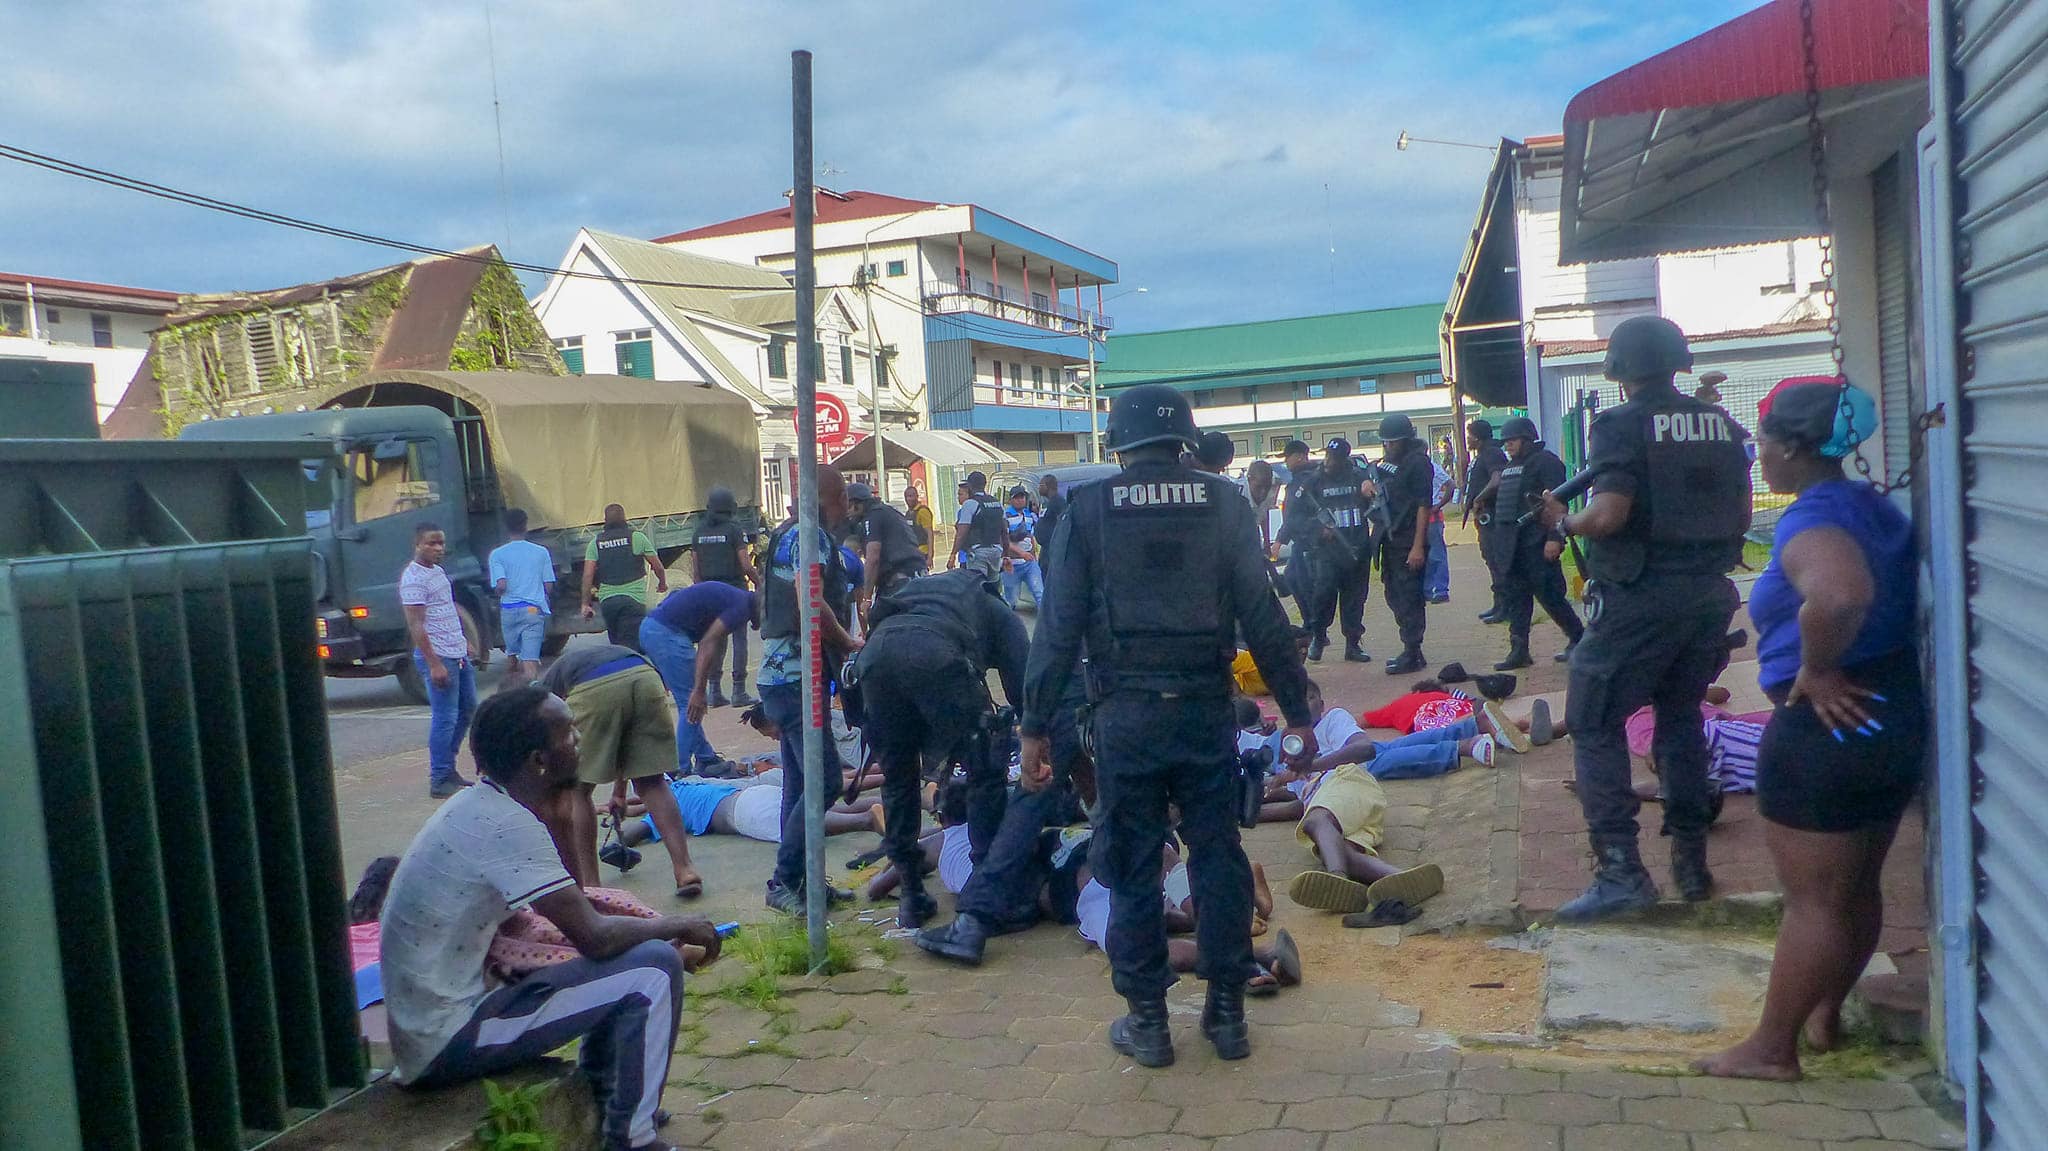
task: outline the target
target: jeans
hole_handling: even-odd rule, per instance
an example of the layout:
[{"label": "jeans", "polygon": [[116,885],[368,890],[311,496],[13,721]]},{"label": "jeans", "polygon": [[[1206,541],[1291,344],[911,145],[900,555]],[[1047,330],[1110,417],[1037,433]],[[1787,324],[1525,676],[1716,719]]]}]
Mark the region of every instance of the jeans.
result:
[{"label": "jeans", "polygon": [[690,721],[687,714],[689,698],[695,686],[696,646],[689,637],[650,617],[642,620],[639,636],[641,649],[656,668],[678,707],[677,730],[677,760],[679,773],[693,774],[699,765],[717,764],[719,758],[699,724]]},{"label": "jeans", "polygon": [[1382,780],[1426,778],[1447,773],[1458,766],[1460,758],[1458,744],[1479,734],[1476,718],[1468,717],[1447,727],[1422,730],[1388,741],[1374,741],[1374,758],[1363,766],[1374,778]]},{"label": "jeans", "polygon": [[[802,683],[757,685],[764,716],[779,728],[782,772],[782,831],[777,851],[774,880],[791,891],[802,891],[806,885],[805,784],[803,765],[803,687]],[[843,771],[833,739],[823,739],[823,794],[811,798],[821,809],[829,807],[842,783]]]},{"label": "jeans", "polygon": [[1017,606],[1019,586],[1028,587],[1032,595],[1034,607],[1042,604],[1044,593],[1044,580],[1040,563],[1034,560],[1014,562],[1012,569],[1004,571],[1000,577],[1004,599],[1013,608]]},{"label": "jeans", "polygon": [[1446,599],[1449,595],[1450,574],[1444,524],[1439,518],[1432,521],[1427,530],[1427,561],[1424,572],[1424,585],[1426,597],[1432,600]]},{"label": "jeans", "polygon": [[411,1086],[428,1088],[470,1081],[527,1063],[580,1038],[579,1067],[591,1082],[608,1147],[644,1146],[655,1138],[656,1111],[667,1079],[682,1004],[684,976],[675,946],[651,939],[607,960],[580,958],[540,968],[490,994]]},{"label": "jeans", "polygon": [[415,650],[413,659],[427,693],[431,711],[429,738],[430,785],[438,785],[458,777],[457,757],[477,706],[477,698],[474,666],[468,659],[442,659],[448,671],[448,681],[445,687],[436,687],[424,656]]}]

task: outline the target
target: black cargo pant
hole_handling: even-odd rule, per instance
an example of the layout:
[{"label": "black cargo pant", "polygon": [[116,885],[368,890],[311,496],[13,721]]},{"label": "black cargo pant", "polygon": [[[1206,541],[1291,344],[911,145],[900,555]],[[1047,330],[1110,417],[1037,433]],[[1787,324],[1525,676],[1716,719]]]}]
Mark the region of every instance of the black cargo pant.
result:
[{"label": "black cargo pant", "polygon": [[1326,541],[1316,546],[1311,560],[1313,573],[1313,617],[1305,619],[1311,630],[1319,634],[1326,634],[1334,619],[1339,619],[1342,636],[1348,641],[1356,641],[1363,635],[1363,612],[1370,574],[1370,554],[1361,548],[1356,551],[1356,559],[1338,543]]},{"label": "black cargo pant", "polygon": [[1408,565],[1408,556],[1414,541],[1411,528],[1407,531],[1390,533],[1381,542],[1380,561],[1385,600],[1395,620],[1404,650],[1419,650],[1424,640],[1426,628],[1426,601],[1425,584],[1427,565],[1412,570]]},{"label": "black cargo pant", "polygon": [[[736,691],[744,689],[748,675],[749,661],[749,626],[743,626],[731,631],[726,656],[721,657],[720,667],[713,669],[708,687],[718,686],[720,674],[729,658],[731,681]],[[742,590],[748,590],[743,580],[716,580]]]},{"label": "black cargo pant", "polygon": [[606,626],[608,642],[629,648],[637,652],[641,650],[639,638],[640,626],[647,614],[644,601],[637,595],[615,595],[604,598],[599,604],[599,613]]},{"label": "black cargo pant", "polygon": [[1042,832],[1048,827],[1063,827],[1078,813],[1078,802],[1069,783],[1073,766],[1082,753],[1074,708],[1065,706],[1053,716],[1048,733],[1055,782],[1038,793],[1019,792],[1007,801],[999,827],[983,859],[976,864],[956,903],[959,912],[979,917],[994,932],[1022,931],[1040,920],[1039,894],[1051,873],[1049,853]]},{"label": "black cargo pant", "polygon": [[[988,709],[988,696],[979,674],[952,638],[907,619],[872,633],[860,660],[860,685],[867,735],[883,771],[882,795],[887,825],[885,844],[908,893],[922,890],[923,853],[918,843],[923,759],[946,760],[967,752]],[[1007,752],[987,757],[965,757],[970,857],[979,867],[1002,822],[1007,794]]]},{"label": "black cargo pant", "polygon": [[1474,513],[1480,554],[1488,570],[1492,597],[1492,612],[1504,615],[1506,606],[1505,572],[1507,567],[1501,554],[1503,530],[1494,520],[1491,512]]},{"label": "black cargo pant", "polygon": [[1585,629],[1570,601],[1561,561],[1544,559],[1545,538],[1540,531],[1532,530],[1524,533],[1512,552],[1504,583],[1505,608],[1511,639],[1525,645],[1531,630],[1534,604],[1540,602],[1549,616],[1565,634],[1569,643],[1577,643]]},{"label": "black cargo pant", "polygon": [[1106,942],[1114,989],[1134,1004],[1159,999],[1176,978],[1169,968],[1163,916],[1161,849],[1168,829],[1168,802],[1178,804],[1197,916],[1198,974],[1204,980],[1242,983],[1252,975],[1252,873],[1239,837],[1233,712],[1225,694],[1165,698],[1156,693],[1120,691],[1102,698],[1094,707],[1098,804],[1091,862],[1096,876],[1111,892],[1111,913]]},{"label": "black cargo pant", "polygon": [[1711,822],[1708,756],[1699,709],[1707,689],[1728,663],[1727,630],[1740,600],[1731,581],[1719,575],[1648,575],[1628,585],[1595,583],[1597,611],[1572,659],[1566,713],[1575,748],[1577,788],[1593,849],[1637,846],[1639,800],[1634,793],[1624,722],[1646,704],[1656,713],[1653,749],[1664,792],[1664,830],[1677,838],[1704,837]]}]

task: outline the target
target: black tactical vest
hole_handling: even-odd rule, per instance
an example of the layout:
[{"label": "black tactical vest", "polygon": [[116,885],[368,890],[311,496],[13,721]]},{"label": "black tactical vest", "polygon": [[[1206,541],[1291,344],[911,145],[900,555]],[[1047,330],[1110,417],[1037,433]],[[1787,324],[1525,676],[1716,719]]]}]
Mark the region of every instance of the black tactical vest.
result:
[{"label": "black tactical vest", "polygon": [[878,503],[869,508],[864,518],[863,552],[867,543],[880,543],[882,572],[877,585],[886,583],[888,577],[921,570],[926,566],[925,558],[917,543],[912,525],[902,513],[892,506]]},{"label": "black tactical vest", "polygon": [[1091,635],[1088,648],[1092,672],[1106,691],[1124,687],[1169,691],[1221,688],[1234,646],[1225,600],[1230,584],[1226,514],[1230,506],[1246,507],[1235,486],[1213,475],[1173,464],[1145,463],[1076,491],[1067,511],[1075,535],[1089,534],[1094,542],[1097,597],[1107,635]]},{"label": "black tactical vest", "polygon": [[595,541],[596,564],[598,581],[603,585],[616,585],[634,582],[644,577],[645,561],[633,551],[633,536],[635,529],[628,524],[620,526],[607,526],[600,531]]},{"label": "black tactical vest", "polygon": [[902,628],[920,628],[938,633],[954,643],[973,666],[980,669],[982,644],[977,621],[981,599],[990,595],[987,584],[973,570],[959,568],[909,581],[889,597],[878,598],[870,614],[870,643],[866,651],[886,650],[887,645],[874,642]]},{"label": "black tactical vest", "polygon": [[984,493],[975,493],[968,501],[977,507],[965,538],[965,548],[970,549],[986,546],[1002,547],[1007,537],[1007,522],[1003,514],[1003,504]]},{"label": "black tactical vest", "polygon": [[1315,473],[1311,488],[1316,504],[1330,514],[1330,526],[1355,545],[1367,539],[1371,531],[1367,516],[1367,501],[1360,491],[1360,484],[1371,477],[1353,462],[1343,470],[1333,473],[1320,465]]},{"label": "black tactical vest", "polygon": [[738,556],[745,543],[745,532],[731,517],[723,515],[707,515],[700,525],[693,545],[698,555],[698,572],[701,579],[739,585],[743,584],[744,572]]},{"label": "black tactical vest", "polygon": [[1598,577],[1627,583],[1644,573],[1723,574],[1740,562],[1743,538],[1751,519],[1750,459],[1745,446],[1750,433],[1720,408],[1668,390],[1643,396],[1600,415],[1599,420],[1627,420],[1641,447],[1643,465],[1629,521],[1617,536],[1595,541],[1588,562]]}]

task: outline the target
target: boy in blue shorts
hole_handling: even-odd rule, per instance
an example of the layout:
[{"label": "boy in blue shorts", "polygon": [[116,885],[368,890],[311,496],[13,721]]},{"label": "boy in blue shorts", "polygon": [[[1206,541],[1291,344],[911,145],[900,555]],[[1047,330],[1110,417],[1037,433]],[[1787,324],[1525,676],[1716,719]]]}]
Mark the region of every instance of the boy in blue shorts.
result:
[{"label": "boy in blue shorts", "polygon": [[512,664],[498,690],[529,684],[540,675],[541,648],[546,635],[555,577],[552,558],[547,548],[526,538],[528,515],[522,508],[509,508],[502,514],[509,541],[493,550],[488,557],[488,575],[499,602],[504,649]]}]

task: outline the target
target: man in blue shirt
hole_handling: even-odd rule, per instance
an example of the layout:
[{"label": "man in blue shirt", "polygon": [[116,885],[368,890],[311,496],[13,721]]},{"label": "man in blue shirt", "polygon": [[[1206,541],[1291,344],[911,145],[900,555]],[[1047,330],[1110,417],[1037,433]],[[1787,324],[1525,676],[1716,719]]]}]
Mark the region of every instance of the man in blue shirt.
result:
[{"label": "man in blue shirt", "polygon": [[1035,609],[1044,596],[1044,581],[1037,551],[1036,531],[1039,519],[1038,514],[1031,509],[1028,490],[1019,485],[1009,492],[1009,503],[1004,512],[1008,538],[1005,547],[1007,564],[1001,580],[1004,600],[1015,609],[1020,586],[1030,590]]},{"label": "man in blue shirt", "polygon": [[729,635],[748,626],[758,610],[756,593],[719,582],[702,582],[670,592],[642,621],[639,636],[642,651],[654,664],[678,707],[678,771],[683,774],[708,774],[721,768],[721,758],[711,746],[700,725],[708,705],[706,686],[721,665]]},{"label": "man in blue shirt", "polygon": [[541,648],[546,634],[555,574],[552,557],[547,548],[526,538],[528,515],[522,508],[509,508],[502,514],[509,541],[493,550],[488,557],[488,576],[499,601],[504,651],[514,664],[500,685],[500,691],[532,682],[540,673]]}]

